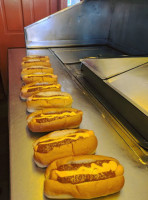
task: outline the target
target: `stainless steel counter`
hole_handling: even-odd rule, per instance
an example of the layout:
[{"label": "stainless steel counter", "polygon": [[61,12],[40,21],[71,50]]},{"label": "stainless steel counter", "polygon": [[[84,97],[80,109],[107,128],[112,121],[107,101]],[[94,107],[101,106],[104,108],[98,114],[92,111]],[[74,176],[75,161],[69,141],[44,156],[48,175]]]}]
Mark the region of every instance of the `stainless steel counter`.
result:
[{"label": "stainless steel counter", "polygon": [[[120,136],[118,133],[119,132],[118,127],[114,128],[110,125],[107,116],[104,112],[102,106],[98,109],[92,104],[87,96],[83,94],[83,93],[65,70],[63,64],[48,50],[35,49],[37,50],[28,50],[27,54],[34,54],[47,55],[49,56],[54,69],[54,73],[58,75],[58,80],[62,87],[62,91],[69,92],[72,96],[74,101],[72,107],[80,109],[84,112],[83,120],[80,127],[94,130],[95,133],[98,139],[98,145],[96,153],[117,158],[125,168],[125,184],[121,192],[107,197],[97,198],[100,200],[148,200],[148,191],[147,187],[148,183],[148,169],[143,164],[139,162],[138,158]],[[32,143],[43,134],[39,134],[31,133],[27,128],[27,124],[26,119],[27,115],[25,102],[20,100],[19,96],[21,85],[20,73],[21,69],[20,65],[22,58],[26,53],[24,49],[11,49],[9,52],[9,124],[10,146],[10,172],[11,200],[45,200],[43,193],[44,169],[41,169],[35,166],[32,158],[33,154]]]}]

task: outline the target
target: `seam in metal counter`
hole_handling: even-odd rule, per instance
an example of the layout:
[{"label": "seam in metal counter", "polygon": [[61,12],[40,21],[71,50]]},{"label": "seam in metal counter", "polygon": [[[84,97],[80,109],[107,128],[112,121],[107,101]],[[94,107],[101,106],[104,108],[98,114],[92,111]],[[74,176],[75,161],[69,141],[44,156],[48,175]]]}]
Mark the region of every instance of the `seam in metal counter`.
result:
[{"label": "seam in metal counter", "polygon": [[[128,146],[118,134],[118,131],[110,125],[100,109],[100,111],[95,107],[83,93],[69,75],[60,61],[52,52],[47,49],[33,49],[31,50],[27,50],[27,54],[33,54],[46,55],[50,57],[51,63],[55,74],[58,75],[58,82],[62,85],[62,90],[71,94],[74,100],[73,107],[83,110],[84,116],[80,128],[91,129],[95,132],[98,140],[98,146],[96,152],[96,154],[114,157],[119,160],[121,164],[123,164],[125,171],[124,175],[125,177],[125,184],[121,192],[105,197],[97,198],[101,200],[147,200],[148,196],[148,192],[147,188],[148,182],[148,169],[140,163],[138,159]],[[22,59],[26,54],[26,49],[10,49],[9,52],[9,100],[9,134],[10,156],[10,178],[11,200],[44,200],[46,199],[43,194],[43,185],[45,169],[41,169],[36,166],[33,161],[33,152],[32,143],[38,138],[44,134],[37,133],[39,134],[32,133],[28,130],[26,118],[28,114],[26,111],[26,103],[20,100],[19,96],[22,83],[20,76],[21,70],[21,63]]]}]

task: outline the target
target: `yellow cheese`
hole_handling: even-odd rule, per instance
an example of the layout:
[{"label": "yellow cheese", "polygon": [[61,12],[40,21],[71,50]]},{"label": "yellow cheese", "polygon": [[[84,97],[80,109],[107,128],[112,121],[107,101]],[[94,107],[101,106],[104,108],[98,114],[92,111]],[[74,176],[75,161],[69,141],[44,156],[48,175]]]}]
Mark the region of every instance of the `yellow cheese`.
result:
[{"label": "yellow cheese", "polygon": [[49,73],[41,73],[37,72],[33,74],[26,75],[23,77],[28,76],[26,77],[38,76],[42,76],[46,75],[47,76],[51,76],[51,78],[53,78],[57,76]]},{"label": "yellow cheese", "polygon": [[103,163],[102,166],[99,166],[94,163],[91,164],[91,168],[85,167],[86,166],[82,166],[77,170],[65,171],[61,171],[55,170],[55,173],[60,177],[64,177],[76,175],[83,174],[89,174],[96,175],[100,173],[111,171],[115,171],[117,168],[117,163],[113,161],[109,161],[109,163]]},{"label": "yellow cheese", "polygon": [[55,96],[45,96],[33,97],[28,100],[32,100],[30,101],[34,100],[38,100],[36,99],[42,100],[46,100],[59,99],[68,99],[71,97],[69,96],[62,96],[58,95],[60,96],[57,95]]},{"label": "yellow cheese", "polygon": [[[90,136],[91,135],[87,132],[83,133],[79,132],[81,133],[75,133],[77,134],[73,133],[63,136],[55,138],[51,138],[53,137],[49,138],[45,139],[47,140],[41,141],[38,143],[42,144],[48,144],[61,141],[67,139],[76,140],[80,137],[81,137],[85,138]],[[73,135],[76,137],[69,137]],[[45,141],[48,140],[49,140],[52,139],[52,141]]]},{"label": "yellow cheese", "polygon": [[63,116],[63,117],[68,115],[69,116],[73,116],[77,114],[74,112],[67,112],[65,111],[64,113],[61,113],[57,114],[59,113],[54,114],[56,113],[52,114],[52,113],[46,115],[43,113],[42,112],[38,118],[37,116],[37,119],[48,118],[60,117]]},{"label": "yellow cheese", "polygon": [[49,67],[40,65],[33,65],[35,66],[30,66],[22,70],[22,73],[26,71],[28,71],[28,69],[51,69]]},{"label": "yellow cheese", "polygon": [[33,55],[29,55],[24,58],[34,58],[43,57],[45,56]]},{"label": "yellow cheese", "polygon": [[41,60],[36,58],[34,59],[28,59],[27,62],[29,61],[30,62],[39,61]]},{"label": "yellow cheese", "polygon": [[45,85],[47,86],[42,85],[38,85],[30,87],[27,86],[26,88],[29,89],[33,89],[40,88],[41,86],[42,89],[53,88],[60,88],[60,86],[58,85],[54,85],[50,84],[52,85]]}]

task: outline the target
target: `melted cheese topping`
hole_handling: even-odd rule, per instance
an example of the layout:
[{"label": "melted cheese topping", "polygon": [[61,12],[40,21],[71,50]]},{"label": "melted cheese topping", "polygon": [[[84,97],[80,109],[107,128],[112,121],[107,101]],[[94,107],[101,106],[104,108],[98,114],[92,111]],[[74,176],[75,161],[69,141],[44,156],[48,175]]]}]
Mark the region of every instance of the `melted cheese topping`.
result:
[{"label": "melted cheese topping", "polygon": [[45,69],[48,69],[50,67],[44,66],[40,65],[42,66],[38,65],[34,65],[36,66],[31,66],[27,68],[23,69],[23,71],[27,71],[29,69],[37,69],[35,68],[43,69],[41,68]]},{"label": "melted cheese topping", "polygon": [[25,77],[25,76],[29,77],[38,76],[38,75],[42,76],[46,75],[47,76],[51,76],[51,78],[55,78],[57,76],[49,73],[43,72],[44,73],[40,72],[36,72],[36,73],[23,76]]},{"label": "melted cheese topping", "polygon": [[[86,132],[84,133],[72,133],[61,137],[53,138],[52,137],[50,138],[44,139],[46,140],[42,141],[38,142],[41,144],[48,144],[52,143],[59,142],[66,139],[76,140],[80,137],[86,138],[90,136],[90,134]],[[48,141],[48,140],[52,140],[53,141]],[[75,137],[70,137],[73,136]]]},{"label": "melted cheese topping", "polygon": [[49,85],[51,84],[45,86],[43,83],[42,85],[40,84],[41,85],[37,84],[39,85],[28,87],[28,86],[25,88],[29,89],[33,89],[40,88],[44,89],[49,88],[60,88],[60,86],[58,85],[51,85],[53,84]]},{"label": "melted cheese topping", "polygon": [[71,97],[67,96],[62,96],[58,95],[60,96],[56,95],[58,96],[41,96],[35,97],[35,96],[30,99],[31,100],[39,100],[37,99],[42,100],[46,100],[59,99],[68,99]]},{"label": "melted cheese topping", "polygon": [[36,61],[40,61],[40,59],[36,59],[38,58],[34,59],[29,59],[28,58],[27,63],[28,61],[30,62],[34,61],[32,62]]},{"label": "melted cheese topping", "polygon": [[21,72],[23,73],[21,74],[25,73],[29,73],[34,72],[34,73],[38,72],[38,71],[42,73],[42,72],[46,73],[44,72],[51,73],[52,70],[53,72],[53,69],[48,67],[42,68],[44,67],[37,67],[35,68],[27,68]]},{"label": "melted cheese topping", "polygon": [[94,163],[92,163],[90,168],[83,166],[82,166],[78,169],[77,170],[65,171],[61,171],[55,170],[55,173],[60,177],[64,177],[77,175],[82,174],[89,174],[96,175],[103,172],[115,171],[117,168],[117,163],[113,161],[108,162],[110,163],[103,163],[102,166],[99,166]]},{"label": "melted cheese topping", "polygon": [[24,58],[34,58],[43,57],[45,56],[35,55],[29,55]]},{"label": "melted cheese topping", "polygon": [[33,74],[29,74],[28,76],[33,76],[40,75],[44,76],[44,74],[46,74],[48,77],[48,75],[51,76],[55,76],[52,74],[46,73],[44,71],[44,73],[40,72],[37,72]]},{"label": "melted cheese topping", "polygon": [[64,116],[62,117],[69,115],[69,116],[73,116],[77,114],[76,113],[72,111],[70,112],[66,112],[66,111],[63,113],[59,113],[51,114],[53,113],[47,114],[47,115],[43,113],[38,117],[36,118],[38,119],[45,118],[49,118],[60,117]]}]

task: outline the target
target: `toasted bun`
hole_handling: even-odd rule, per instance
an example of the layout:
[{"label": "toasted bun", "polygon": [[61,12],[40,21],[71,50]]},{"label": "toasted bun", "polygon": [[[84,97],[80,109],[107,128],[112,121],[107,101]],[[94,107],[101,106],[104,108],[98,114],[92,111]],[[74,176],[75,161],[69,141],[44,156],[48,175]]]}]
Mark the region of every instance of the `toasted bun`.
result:
[{"label": "toasted bun", "polygon": [[22,69],[25,68],[32,66],[42,66],[51,67],[51,63],[49,63],[49,61],[50,60],[42,61],[38,59],[33,59],[35,60],[28,61],[24,61],[21,63]]},{"label": "toasted bun", "polygon": [[32,132],[48,132],[56,130],[71,128],[78,128],[82,120],[82,114],[83,114],[81,110],[79,110],[72,108],[48,108],[50,109],[46,109],[34,112],[35,113],[32,113],[27,117],[28,127]]},{"label": "toasted bun", "polygon": [[26,75],[29,75],[35,73],[48,73],[53,74],[53,68],[44,66],[33,66],[29,67],[22,69],[21,74],[21,78]]},{"label": "toasted bun", "polygon": [[46,167],[52,162],[57,159],[69,156],[78,155],[93,154],[95,151],[97,147],[97,139],[92,130],[80,129],[68,129],[70,130],[65,130],[57,131],[50,133],[40,138],[35,142],[33,146],[34,148],[34,159],[36,164],[40,167]]},{"label": "toasted bun", "polygon": [[24,75],[22,78],[22,79],[26,84],[36,82],[48,82],[52,84],[55,83],[57,83],[57,75],[47,73],[35,72],[37,73],[33,73],[28,75]]},{"label": "toasted bun", "polygon": [[27,103],[26,101],[27,107],[27,111],[29,112],[33,112],[37,110],[40,110],[46,108],[58,108],[71,107],[72,105],[72,96],[69,94],[65,92],[53,91],[43,91],[45,92],[40,92],[33,95],[28,98],[27,99]]},{"label": "toasted bun", "polygon": [[118,192],[121,190],[124,184],[124,175],[123,177],[124,170],[122,165],[115,159],[110,157],[94,155],[84,155],[80,156],[76,156],[68,157],[56,160],[50,164],[46,170],[44,186],[44,193],[46,197],[56,199],[72,198],[87,199],[94,198],[111,194]]},{"label": "toasted bun", "polygon": [[33,95],[34,95],[39,92],[50,91],[60,91],[61,89],[61,85],[59,84],[51,84],[47,82],[43,82],[37,83],[39,82],[32,82],[34,83],[27,84],[23,86],[22,86],[21,90],[20,97],[22,100],[26,100],[29,97]]},{"label": "toasted bun", "polygon": [[28,55],[30,56],[23,57],[23,59],[21,60],[26,61],[38,60],[41,61],[49,61],[49,57],[47,56],[33,55]]}]

